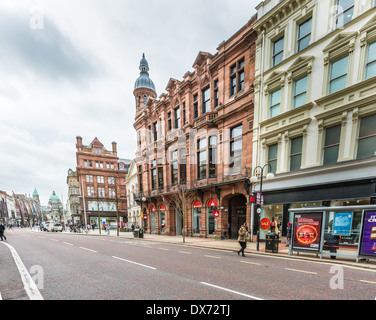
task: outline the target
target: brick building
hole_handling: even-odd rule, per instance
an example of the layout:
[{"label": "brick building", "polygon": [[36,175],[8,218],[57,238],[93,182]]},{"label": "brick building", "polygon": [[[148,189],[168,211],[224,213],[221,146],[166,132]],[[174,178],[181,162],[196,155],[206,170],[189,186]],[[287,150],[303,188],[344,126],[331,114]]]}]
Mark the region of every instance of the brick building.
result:
[{"label": "brick building", "polygon": [[[136,116],[134,126],[137,132],[137,148],[136,159],[138,175],[139,195],[138,199],[146,216],[145,227],[147,232],[180,235],[184,226],[185,235],[194,236],[236,237],[240,225],[246,221],[250,226],[251,216],[251,205],[248,200],[250,190],[249,179],[252,175],[253,105],[254,94],[253,90],[256,40],[257,36],[252,27],[257,17],[253,18],[229,39],[220,44],[215,55],[200,51],[193,65],[194,71],[185,73],[183,80],[170,79],[165,92],[158,99],[154,84],[149,77],[149,66],[144,55],[140,64],[140,78],[136,81],[134,93],[136,101]],[[174,206],[174,198],[178,193],[187,195],[188,204],[184,224],[181,216]]]},{"label": "brick building", "polygon": [[124,183],[126,170],[119,170],[119,159],[117,153],[117,146],[116,142],[112,142],[112,151],[108,151],[96,137],[91,144],[87,146],[83,145],[81,137],[77,137],[77,151],[76,155],[77,159],[77,176],[81,190],[81,213],[80,222],[84,223],[100,225],[107,224],[115,228],[118,222],[120,227],[127,222],[127,202],[125,185]]}]

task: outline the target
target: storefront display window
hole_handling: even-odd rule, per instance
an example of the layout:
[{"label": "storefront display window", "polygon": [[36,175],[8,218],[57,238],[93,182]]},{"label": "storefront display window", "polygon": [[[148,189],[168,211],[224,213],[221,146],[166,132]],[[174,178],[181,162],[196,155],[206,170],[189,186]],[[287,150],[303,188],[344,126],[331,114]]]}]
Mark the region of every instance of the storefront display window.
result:
[{"label": "storefront display window", "polygon": [[208,234],[211,235],[215,235],[215,232],[217,228],[217,221],[218,219],[214,217],[214,211],[218,210],[218,202],[214,199],[213,199],[208,202],[207,215],[207,226]]},{"label": "storefront display window", "polygon": [[165,207],[162,205],[161,204],[159,211],[160,211],[159,214],[159,220],[160,228],[160,232],[163,233],[165,232],[166,223],[165,222]]},{"label": "storefront display window", "polygon": [[194,234],[198,234],[200,233],[201,225],[201,209],[202,205],[200,201],[196,201],[193,205],[192,216],[192,233]]}]

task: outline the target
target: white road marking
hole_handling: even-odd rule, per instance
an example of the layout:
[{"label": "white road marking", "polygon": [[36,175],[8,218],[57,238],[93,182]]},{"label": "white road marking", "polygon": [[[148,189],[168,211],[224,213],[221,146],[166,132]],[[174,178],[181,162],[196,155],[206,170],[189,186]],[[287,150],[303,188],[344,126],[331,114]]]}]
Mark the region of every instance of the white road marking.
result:
[{"label": "white road marking", "polygon": [[156,270],[156,268],[142,264],[132,261],[124,259],[114,256],[113,257],[113,258],[119,260],[133,264],[141,266],[147,268],[154,270]]},{"label": "white road marking", "polygon": [[75,246],[73,244],[65,242],[62,243],[70,246]]},{"label": "white road marking", "polygon": [[193,254],[191,252],[181,251],[177,251],[180,253],[185,254],[189,254],[187,255]]},{"label": "white road marking", "polygon": [[44,300],[36,285],[25,266],[14,248],[10,245],[6,243],[2,243],[5,245],[9,248],[11,252],[17,267],[20,273],[22,281],[24,285],[24,288],[30,299],[31,300]]},{"label": "white road marking", "polygon": [[95,253],[97,253],[97,251],[83,247],[80,247],[80,249],[81,249]]},{"label": "white road marking", "polygon": [[201,284],[212,287],[222,290],[239,295],[243,296],[256,300],[263,300],[263,299],[246,294],[232,290],[225,288],[210,284],[209,283],[201,282]]},{"label": "white road marking", "polygon": [[239,261],[242,263],[248,264],[261,266],[261,264],[252,262],[244,261]]},{"label": "white road marking", "polygon": [[317,273],[315,272],[311,272],[302,270],[294,269],[285,268],[285,270],[290,271],[292,271],[297,272],[310,274],[317,275]]},{"label": "white road marking", "polygon": [[158,248],[159,250],[168,251],[170,250],[168,249],[162,248]]},{"label": "white road marking", "polygon": [[206,255],[205,256],[205,257],[217,259],[221,259],[221,257],[214,256]]},{"label": "white road marking", "polygon": [[369,281],[365,280],[360,280],[360,282],[372,284],[375,284],[376,286],[376,282]]},{"label": "white road marking", "polygon": [[59,242],[59,240],[55,239],[49,239],[52,241]]}]

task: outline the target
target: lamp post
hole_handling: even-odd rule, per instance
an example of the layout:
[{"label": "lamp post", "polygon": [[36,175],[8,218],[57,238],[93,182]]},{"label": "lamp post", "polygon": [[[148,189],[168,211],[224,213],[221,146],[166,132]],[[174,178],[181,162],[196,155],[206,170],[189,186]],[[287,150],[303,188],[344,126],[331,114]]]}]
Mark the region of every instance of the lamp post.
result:
[{"label": "lamp post", "polygon": [[[146,197],[144,196],[142,196],[141,201],[141,210],[143,210],[143,203],[147,201]],[[145,221],[144,217],[145,213],[143,211],[142,222],[142,230],[144,233],[144,219]]]},{"label": "lamp post", "polygon": [[[253,176],[251,177],[250,182],[255,185],[258,181],[258,174],[260,177],[260,197],[262,197],[264,173],[265,169],[269,168],[269,172],[266,176],[266,180],[273,180],[275,177],[273,173],[271,172],[272,168],[270,164],[266,164],[264,167],[260,166],[257,166],[254,170]],[[257,251],[259,251],[260,235],[260,216],[261,210],[256,210],[258,219],[257,224]],[[257,205],[257,209],[261,209],[261,203],[259,208]]]}]

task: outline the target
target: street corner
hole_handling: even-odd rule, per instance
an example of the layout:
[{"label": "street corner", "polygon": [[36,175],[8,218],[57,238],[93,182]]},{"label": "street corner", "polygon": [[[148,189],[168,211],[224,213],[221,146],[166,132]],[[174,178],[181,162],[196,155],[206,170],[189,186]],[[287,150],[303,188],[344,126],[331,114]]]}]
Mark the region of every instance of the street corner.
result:
[{"label": "street corner", "polygon": [[28,296],[24,288],[24,284],[23,283],[15,261],[9,248],[4,242],[0,242],[0,266],[1,264],[0,273],[0,300],[29,300]]}]

